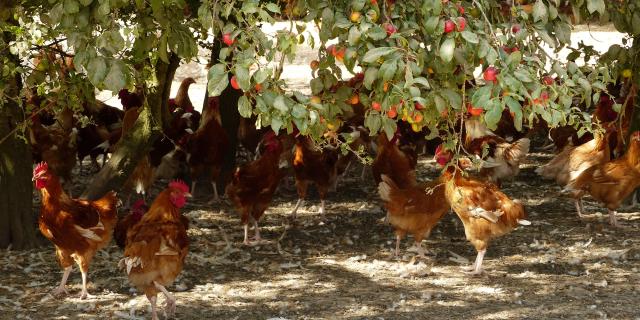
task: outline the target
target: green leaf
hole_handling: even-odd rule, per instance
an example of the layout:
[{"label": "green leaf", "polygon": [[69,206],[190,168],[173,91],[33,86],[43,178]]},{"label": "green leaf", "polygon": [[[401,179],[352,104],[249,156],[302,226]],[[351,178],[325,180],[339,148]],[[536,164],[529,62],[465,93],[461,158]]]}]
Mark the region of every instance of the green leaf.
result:
[{"label": "green leaf", "polygon": [[385,56],[397,50],[397,48],[387,47],[380,47],[367,51],[363,58],[363,62],[368,63],[372,63],[376,61],[381,57]]},{"label": "green leaf", "polygon": [[112,63],[110,67],[109,71],[104,80],[105,88],[116,93],[126,86],[126,76],[124,72],[126,68],[122,62],[118,61],[119,62]]},{"label": "green leaf", "polygon": [[429,34],[433,34],[435,31],[439,23],[439,16],[430,16],[425,23],[424,28],[425,28],[425,32]]},{"label": "green leaf", "polygon": [[245,118],[249,118],[252,114],[252,107],[250,102],[247,96],[243,95],[239,98],[238,103],[238,110],[240,115]]},{"label": "green leaf", "polygon": [[105,77],[107,73],[107,66],[104,58],[100,57],[92,58],[87,66],[87,75],[92,84],[99,87]]},{"label": "green leaf", "polygon": [[257,1],[243,1],[242,4],[241,10],[245,15],[249,15],[258,12],[258,10]]},{"label": "green leaf", "polygon": [[208,76],[208,95],[211,97],[215,97],[220,95],[224,89],[228,86],[229,82],[228,75],[226,68],[224,64],[216,64],[209,69]]},{"label": "green leaf", "polygon": [[498,54],[496,50],[492,47],[490,47],[486,56],[486,62],[489,64],[494,64],[496,61],[498,57]]},{"label": "green leaf", "polygon": [[541,1],[543,0],[537,0],[533,7],[533,17],[535,22],[540,21],[546,21],[548,14],[546,5]]},{"label": "green leaf", "polygon": [[262,68],[258,70],[253,74],[253,78],[255,82],[260,84],[264,82],[269,76],[271,72],[271,70],[269,69]]},{"label": "green leaf", "polygon": [[516,67],[520,62],[522,58],[522,53],[519,51],[514,51],[516,52],[512,52],[507,58],[507,59],[506,63],[512,67]]},{"label": "green leaf", "polygon": [[587,0],[587,8],[589,12],[590,13],[599,12],[600,14],[604,14],[606,9],[604,0]]},{"label": "green leaf", "polygon": [[382,126],[384,131],[387,136],[387,137],[390,141],[395,133],[397,126],[395,120],[391,119],[387,117],[383,117],[382,120]]},{"label": "green leaf", "polygon": [[413,81],[414,84],[419,84],[423,85],[426,89],[430,89],[431,87],[427,79],[423,77],[417,77],[419,78],[414,78]]},{"label": "green leaf", "polygon": [[167,53],[168,41],[168,33],[164,32],[166,33],[163,33],[160,39],[160,43],[158,49],[158,55],[161,60],[165,63],[169,64],[169,61]]},{"label": "green leaf", "polygon": [[349,45],[354,46],[359,42],[361,35],[361,33],[356,26],[354,26],[350,28],[348,36],[348,41]]},{"label": "green leaf", "polygon": [[485,108],[486,111],[484,115],[484,119],[488,129],[495,130],[497,125],[501,118],[503,109],[501,104],[496,102],[495,100],[491,100]]},{"label": "green leaf", "polygon": [[491,97],[492,85],[486,85],[481,87],[473,93],[472,98],[472,105],[476,106],[477,107],[484,107],[488,102]]},{"label": "green leaf", "polygon": [[475,44],[479,43],[479,39],[477,35],[474,33],[468,30],[465,30],[461,32],[461,35],[467,42]]},{"label": "green leaf", "polygon": [[439,95],[435,95],[434,98],[434,102],[439,113],[441,113],[447,109],[445,100]]},{"label": "green leaf", "polygon": [[299,104],[294,104],[293,108],[291,113],[294,118],[298,118],[303,119],[301,118],[306,118],[307,114],[307,110],[304,105],[297,103]]},{"label": "green leaf", "polygon": [[287,114],[289,111],[289,109],[287,105],[283,96],[281,95],[280,95],[275,98],[273,106],[279,111],[283,114]]},{"label": "green leaf", "polygon": [[365,127],[369,129],[370,133],[374,134],[378,132],[379,132],[380,129],[382,125],[381,119],[381,115],[377,112],[373,112],[368,114],[365,120]]},{"label": "green leaf", "polygon": [[460,94],[460,93],[449,88],[445,88],[441,92],[447,99],[448,100],[451,107],[458,110],[461,109],[462,102],[462,98]]},{"label": "green leaf", "polygon": [[245,67],[239,64],[236,64],[234,70],[235,70],[235,74],[238,84],[243,91],[249,91],[251,87],[250,76],[248,68]]},{"label": "green leaf", "polygon": [[368,32],[367,31],[367,36],[372,40],[376,41],[384,39],[387,37],[386,31],[382,28],[380,26],[377,26],[370,28]]},{"label": "green leaf", "polygon": [[388,60],[384,62],[381,66],[379,70],[378,75],[380,77],[385,81],[387,81],[393,78],[397,69],[397,61],[398,60],[394,59],[392,60]]},{"label": "green leaf", "polygon": [[633,15],[632,20],[631,27],[632,25],[632,32],[636,37],[639,36],[640,36],[640,12],[637,10],[636,10]]},{"label": "green leaf", "polygon": [[270,126],[271,126],[273,131],[276,132],[278,132],[282,126],[283,125],[283,121],[280,117],[276,116],[273,116],[271,120],[271,122]]},{"label": "green leaf", "polygon": [[280,13],[280,8],[277,4],[273,3],[269,3],[266,5],[266,9],[274,13]]},{"label": "green leaf", "polygon": [[312,94],[316,95],[320,93],[324,90],[324,86],[323,82],[321,78],[315,78],[310,81],[310,85],[312,93]]},{"label": "green leaf", "polygon": [[477,53],[478,58],[482,58],[484,57],[488,54],[490,47],[489,42],[484,39],[483,38],[481,42],[480,40],[480,45],[478,51],[478,55]]},{"label": "green leaf", "polygon": [[519,131],[522,131],[523,114],[522,111],[521,106],[516,100],[511,97],[508,96],[503,99],[509,108],[510,112],[514,112],[514,124],[515,128]]},{"label": "green leaf", "polygon": [[439,50],[439,54],[442,59],[446,62],[450,62],[452,60],[454,51],[455,49],[455,40],[452,38],[447,38],[441,45]]},{"label": "green leaf", "polygon": [[365,72],[364,77],[364,85],[367,89],[371,90],[373,82],[377,79],[378,72],[378,68],[372,67],[368,67]]},{"label": "green leaf", "polygon": [[68,14],[74,14],[79,12],[79,5],[77,1],[75,0],[65,0],[64,3],[64,11]]},{"label": "green leaf", "polygon": [[523,69],[519,69],[515,71],[514,71],[513,75],[519,80],[523,82],[531,82],[533,81],[530,74],[527,70]]}]

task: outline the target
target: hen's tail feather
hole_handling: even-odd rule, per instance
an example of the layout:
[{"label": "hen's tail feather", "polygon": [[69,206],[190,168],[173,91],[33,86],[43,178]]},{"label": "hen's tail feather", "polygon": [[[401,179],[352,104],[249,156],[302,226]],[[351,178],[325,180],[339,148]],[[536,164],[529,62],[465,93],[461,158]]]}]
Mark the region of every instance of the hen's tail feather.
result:
[{"label": "hen's tail feather", "polygon": [[397,186],[389,176],[382,174],[381,176],[381,180],[382,180],[379,184],[378,188],[379,194],[382,200],[386,202],[390,201],[391,199],[391,195],[392,190],[397,189]]}]

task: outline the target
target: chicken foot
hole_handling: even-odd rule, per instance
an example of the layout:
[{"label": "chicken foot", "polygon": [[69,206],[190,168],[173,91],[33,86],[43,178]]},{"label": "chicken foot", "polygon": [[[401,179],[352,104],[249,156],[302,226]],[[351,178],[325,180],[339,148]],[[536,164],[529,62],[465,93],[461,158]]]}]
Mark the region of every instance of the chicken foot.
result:
[{"label": "chicken foot", "polygon": [[479,275],[483,273],[482,265],[484,256],[486,252],[486,249],[482,250],[478,250],[477,256],[474,264],[469,267],[465,267],[465,270],[471,275]]},{"label": "chicken foot", "polygon": [[154,286],[164,294],[166,299],[165,312],[167,317],[172,317],[175,315],[176,307],[176,300],[174,296],[163,286],[157,282],[155,280],[154,282]]},{"label": "chicken foot", "polygon": [[301,198],[299,198],[294,208],[291,213],[292,217],[292,220],[296,220],[297,212],[299,208],[303,202],[304,200]]},{"label": "chicken foot", "polygon": [[577,212],[579,218],[584,218],[586,214],[585,212],[584,214],[584,208],[583,203],[581,198],[575,200],[575,204]]},{"label": "chicken foot", "polygon": [[612,227],[618,227],[622,226],[618,223],[616,216],[616,211],[614,210],[608,209],[609,215],[609,221]]},{"label": "chicken foot", "polygon": [[157,301],[157,297],[155,296],[151,296],[153,297],[148,297],[149,302],[150,301],[152,311],[151,309],[152,316],[151,319],[154,320],[158,320],[156,303]]},{"label": "chicken foot", "polygon": [[87,271],[81,269],[82,279],[82,289],[80,295],[80,299],[88,299],[96,297],[88,294],[87,287]]},{"label": "chicken foot", "polygon": [[219,201],[220,200],[217,188],[217,186],[216,182],[211,182],[213,188],[214,196],[210,203],[214,203]]},{"label": "chicken foot", "polygon": [[71,266],[64,268],[64,272],[60,283],[58,287],[51,292],[52,296],[57,296],[63,294],[68,294],[68,292],[66,289],[66,283],[70,274],[72,270],[72,266]]},{"label": "chicken foot", "polygon": [[262,239],[259,230],[258,222],[252,217],[250,217],[251,220],[254,227],[254,236],[251,241],[250,241],[248,237],[249,229],[249,225],[248,223],[244,225],[244,239],[243,244],[246,245],[253,245],[258,244],[262,242]]}]

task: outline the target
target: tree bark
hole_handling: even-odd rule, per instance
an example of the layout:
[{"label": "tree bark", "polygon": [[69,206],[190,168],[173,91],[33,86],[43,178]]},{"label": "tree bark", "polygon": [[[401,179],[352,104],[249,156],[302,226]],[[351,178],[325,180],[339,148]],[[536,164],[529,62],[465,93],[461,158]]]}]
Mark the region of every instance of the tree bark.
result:
[{"label": "tree bark", "polygon": [[113,153],[110,159],[91,182],[81,197],[93,200],[98,199],[111,190],[120,190],[127,179],[144,155],[148,154],[155,139],[160,137],[165,122],[164,115],[168,109],[168,102],[171,84],[180,60],[177,56],[171,54],[169,65],[159,60],[156,66],[156,76],[159,82],[155,90],[144,96],[146,100],[142,110],[132,130],[122,138],[122,142],[118,149]]},{"label": "tree bark", "polygon": [[[10,245],[15,249],[28,249],[38,245],[38,239],[36,235],[35,215],[32,210],[32,200],[33,192],[31,180],[32,162],[31,151],[27,143],[19,138],[13,130],[25,120],[23,111],[16,101],[9,99],[4,105],[0,105],[0,138],[10,135],[0,146],[0,247],[5,248]],[[11,54],[7,44],[16,38],[9,32],[3,32],[0,47],[0,56],[8,57],[12,64],[17,66],[21,63],[19,57]],[[4,93],[9,97],[18,99],[21,86],[21,80],[20,75],[16,75],[2,80],[5,84]],[[7,12],[14,12],[15,6],[15,1],[0,3],[0,11]],[[13,26],[18,24],[10,14],[1,18]]]},{"label": "tree bark", "polygon": [[[220,101],[220,109],[221,125],[227,134],[229,141],[229,149],[225,154],[224,160],[221,173],[217,182],[218,190],[225,190],[226,184],[229,182],[236,165],[236,155],[238,143],[238,131],[240,119],[240,115],[237,107],[239,99],[243,94],[241,90],[237,90],[228,85],[219,97]],[[219,40],[214,41],[210,59],[210,65],[220,63],[219,56],[222,44]],[[208,88],[203,103],[203,113],[202,118],[205,118],[205,112],[207,112],[208,96]],[[228,56],[227,61],[231,61],[231,56]],[[231,79],[231,74],[228,78]]]},{"label": "tree bark", "polygon": [[[631,50],[631,55],[635,61],[633,62],[632,78],[633,84],[631,85],[636,88],[630,93],[636,95],[640,89],[640,37],[635,36],[633,40],[633,44]],[[634,104],[631,115],[631,120],[628,133],[627,131],[627,141],[630,134],[636,131],[640,130],[640,100],[634,95],[633,100]]]}]

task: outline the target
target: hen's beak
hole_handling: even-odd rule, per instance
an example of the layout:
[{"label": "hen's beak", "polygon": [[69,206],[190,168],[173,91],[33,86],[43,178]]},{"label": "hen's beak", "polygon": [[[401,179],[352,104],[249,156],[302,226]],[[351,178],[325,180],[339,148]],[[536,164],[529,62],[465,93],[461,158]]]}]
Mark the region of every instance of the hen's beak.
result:
[{"label": "hen's beak", "polygon": [[192,198],[193,197],[191,193],[187,192],[183,194],[186,198]]}]

